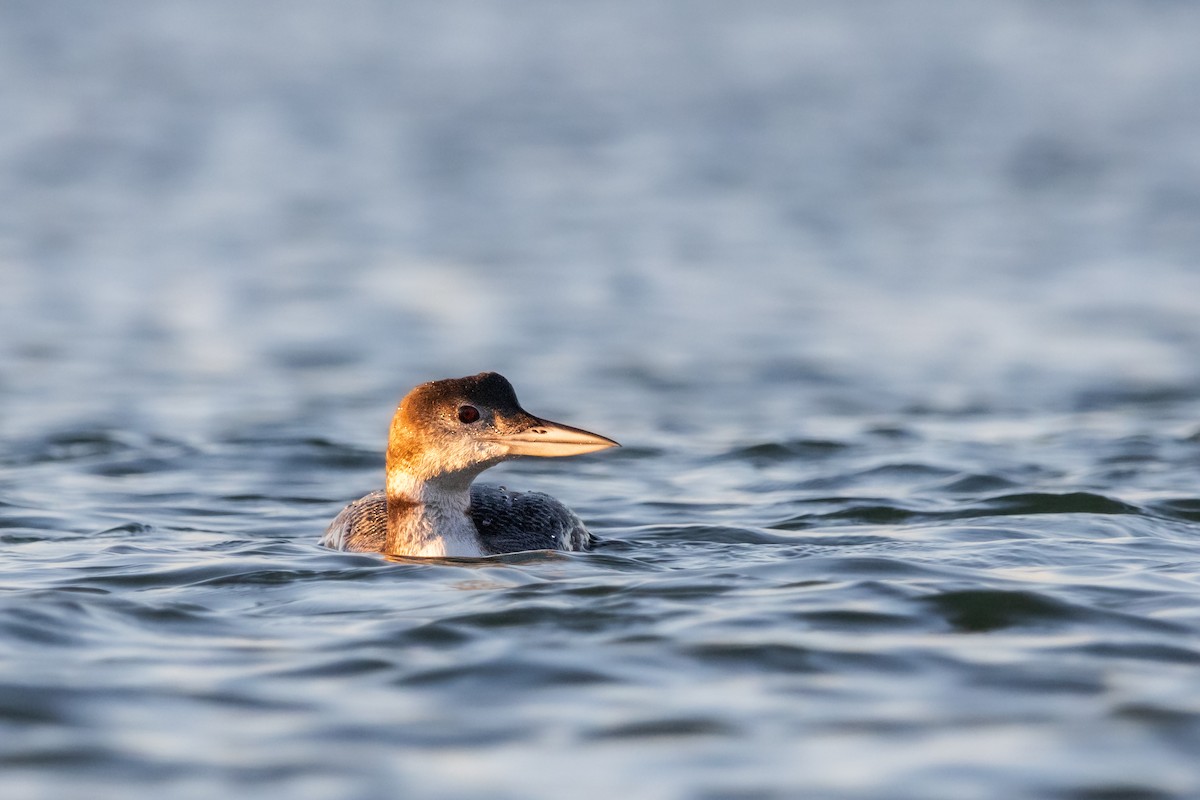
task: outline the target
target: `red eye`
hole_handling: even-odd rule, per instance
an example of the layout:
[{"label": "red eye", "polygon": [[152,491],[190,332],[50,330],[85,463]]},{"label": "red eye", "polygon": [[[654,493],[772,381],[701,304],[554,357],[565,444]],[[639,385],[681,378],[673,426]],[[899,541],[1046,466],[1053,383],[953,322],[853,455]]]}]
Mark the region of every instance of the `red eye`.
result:
[{"label": "red eye", "polygon": [[465,424],[469,424],[480,420],[480,412],[474,406],[468,405],[464,405],[458,408],[458,419]]}]

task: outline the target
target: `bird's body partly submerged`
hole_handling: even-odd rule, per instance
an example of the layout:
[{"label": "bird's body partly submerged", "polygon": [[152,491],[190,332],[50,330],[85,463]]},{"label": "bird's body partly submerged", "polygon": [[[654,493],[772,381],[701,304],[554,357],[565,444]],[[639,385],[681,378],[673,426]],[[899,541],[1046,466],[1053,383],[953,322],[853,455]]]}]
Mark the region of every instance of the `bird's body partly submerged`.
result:
[{"label": "bird's body partly submerged", "polygon": [[327,529],[321,543],[333,549],[382,553],[399,556],[474,557],[532,550],[585,550],[595,541],[578,516],[554,498],[539,492],[513,492],[501,487],[471,484],[475,477],[490,466],[518,456],[567,456],[618,446],[612,439],[535,417],[522,410],[509,381],[494,372],[433,382],[414,388],[401,402],[392,421],[388,445],[385,490],[371,493],[343,508]]}]

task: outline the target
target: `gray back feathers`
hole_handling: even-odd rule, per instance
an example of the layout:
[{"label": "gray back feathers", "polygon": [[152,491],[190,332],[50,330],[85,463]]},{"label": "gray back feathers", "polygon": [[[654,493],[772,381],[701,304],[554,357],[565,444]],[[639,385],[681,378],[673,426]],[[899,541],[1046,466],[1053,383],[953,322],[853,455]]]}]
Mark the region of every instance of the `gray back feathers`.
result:
[{"label": "gray back feathers", "polygon": [[471,505],[469,512],[485,548],[492,553],[502,553],[535,550],[586,550],[593,546],[595,538],[586,528],[580,518],[555,498],[540,492],[517,492],[490,485],[472,485],[471,490]]}]

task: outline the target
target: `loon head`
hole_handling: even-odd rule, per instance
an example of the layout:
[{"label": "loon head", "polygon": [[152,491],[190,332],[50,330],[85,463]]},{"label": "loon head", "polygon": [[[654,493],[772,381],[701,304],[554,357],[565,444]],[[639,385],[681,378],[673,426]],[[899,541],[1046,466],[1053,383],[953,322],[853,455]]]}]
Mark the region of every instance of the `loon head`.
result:
[{"label": "loon head", "polygon": [[533,416],[521,408],[511,383],[498,373],[486,372],[473,376],[429,382],[416,387],[403,398],[393,418],[389,436],[387,467],[389,485],[414,481],[436,484],[447,489],[465,489],[480,472],[503,461],[521,456],[560,457],[587,453],[620,445],[609,438]]}]

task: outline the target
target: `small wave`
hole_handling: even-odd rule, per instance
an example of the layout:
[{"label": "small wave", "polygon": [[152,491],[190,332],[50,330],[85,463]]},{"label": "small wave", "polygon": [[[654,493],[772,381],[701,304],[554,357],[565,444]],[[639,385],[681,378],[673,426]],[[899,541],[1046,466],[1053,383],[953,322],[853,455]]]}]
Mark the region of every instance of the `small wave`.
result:
[{"label": "small wave", "polygon": [[0,515],[0,529],[26,529],[38,531],[61,531],[67,523],[60,514],[32,509],[23,509],[18,513],[6,512]]},{"label": "small wave", "polygon": [[1200,498],[1180,498],[1168,500],[1158,501],[1150,504],[1150,508],[1160,515],[1189,521],[1200,522]]},{"label": "small wave", "polygon": [[738,526],[695,524],[660,524],[641,526],[631,529],[638,539],[659,540],[678,542],[688,542],[756,544],[769,544],[790,543],[790,538],[776,534],[764,529]]},{"label": "small wave", "polygon": [[925,602],[944,618],[954,629],[964,632],[980,633],[1015,627],[1043,624],[1056,624],[1080,618],[1084,613],[1075,606],[1036,592],[979,589],[944,592],[925,598]]},{"label": "small wave", "polygon": [[664,718],[638,720],[595,729],[584,734],[584,738],[598,741],[613,740],[673,739],[704,737],[731,737],[739,735],[742,731],[740,727],[712,717],[670,717]]},{"label": "small wave", "polygon": [[1073,602],[1032,590],[971,589],[943,592],[924,598],[923,603],[932,608],[957,631],[979,633],[1014,628],[1052,627],[1085,622],[1108,628],[1126,628],[1143,632],[1154,630],[1185,633],[1188,629],[1165,620],[1157,620],[1087,603]]},{"label": "small wave", "polygon": [[146,523],[133,521],[104,529],[94,535],[99,536],[125,534],[140,534],[147,533],[155,529],[153,526]]},{"label": "small wave", "polygon": [[94,472],[108,468],[119,472],[123,464],[134,471],[141,460],[165,469],[181,455],[193,452],[193,448],[180,440],[126,430],[80,428],[52,433],[41,437],[11,443],[0,461],[0,465],[25,466],[53,463],[76,462],[93,463],[90,470]]},{"label": "small wave", "polygon": [[967,515],[980,516],[1067,514],[1095,514],[1114,515],[1143,513],[1139,507],[1114,498],[1089,492],[1072,492],[1059,494],[1034,492],[1003,495],[987,499],[978,505],[967,509]]},{"label": "small wave", "polygon": [[1016,482],[1000,475],[973,473],[964,475],[957,475],[951,480],[941,485],[939,491],[953,494],[978,495],[989,492],[1000,492],[1012,489],[1020,485]]},{"label": "small wave", "polygon": [[764,672],[810,673],[823,671],[811,650],[800,646],[783,643],[762,643],[710,642],[683,647],[682,652],[700,663],[726,670],[735,669],[759,673]]},{"label": "small wave", "polygon": [[786,462],[794,460],[809,460],[831,456],[841,453],[850,446],[846,443],[833,440],[817,439],[798,439],[780,442],[766,442],[738,447],[721,454],[717,460],[744,460],[758,464]]},{"label": "small wave", "polygon": [[424,669],[409,673],[396,682],[402,686],[434,686],[446,688],[467,687],[474,694],[480,686],[487,686],[489,693],[528,689],[545,689],[551,687],[571,687],[616,682],[617,678],[601,670],[563,663],[549,663],[509,657],[504,657],[482,662]]},{"label": "small wave", "polygon": [[[780,530],[802,530],[834,523],[872,525],[902,525],[995,517],[1056,515],[1064,514],[1125,515],[1146,514],[1145,510],[1136,505],[1104,495],[1087,492],[1055,493],[1034,492],[998,495],[965,505],[948,509],[924,507],[877,499],[851,498],[813,498],[805,503],[837,506],[836,510],[818,513],[802,513],[774,523],[768,527]],[[1185,503],[1183,513],[1189,513]]]}]

